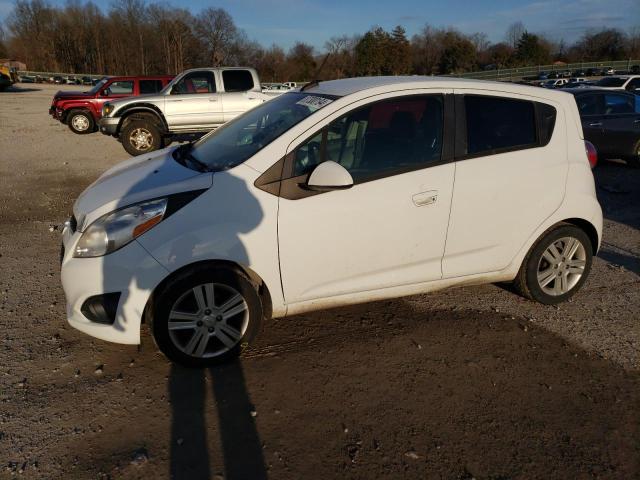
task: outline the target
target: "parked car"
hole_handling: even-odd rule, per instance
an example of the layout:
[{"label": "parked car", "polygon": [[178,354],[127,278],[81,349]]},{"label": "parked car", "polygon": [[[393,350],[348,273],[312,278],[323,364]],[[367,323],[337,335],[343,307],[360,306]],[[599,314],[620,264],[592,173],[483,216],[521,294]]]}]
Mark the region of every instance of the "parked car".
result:
[{"label": "parked car", "polygon": [[587,74],[586,70],[578,69],[572,73],[572,77],[586,77],[587,75]]},{"label": "parked car", "polygon": [[221,67],[187,70],[174,79],[167,87],[156,95],[143,98],[132,98],[106,103],[103,108],[103,118],[99,121],[100,130],[103,134],[110,135],[120,139],[125,150],[132,155],[138,155],[159,149],[178,139],[198,137],[216,128],[240,114],[276,96],[263,95],[257,73],[254,69]]},{"label": "parked car", "polygon": [[596,88],[576,89],[569,90],[575,97],[580,116],[585,138],[593,144],[597,150],[600,159],[619,158],[626,160],[630,166],[640,167],[640,96],[622,91],[610,91]]},{"label": "parked car", "polygon": [[556,79],[560,78],[559,73],[555,71],[551,71],[547,76],[548,79]]},{"label": "parked car", "polygon": [[[161,350],[174,361],[196,367],[230,359],[250,344],[264,319],[282,317],[315,310],[427,292],[457,285],[512,282],[523,296],[550,305],[567,300],[585,283],[601,239],[602,219],[574,99],[566,93],[511,84],[435,77],[375,77],[316,82],[263,103],[195,142],[149,154],[113,167],[81,194],[63,231],[62,280],[70,325],[103,340],[129,344],[139,343],[143,316]],[[456,126],[467,132],[461,137]]]},{"label": "parked car", "polygon": [[538,76],[536,77],[538,81],[539,80],[547,80],[549,77],[547,72],[539,72]]},{"label": "parked car", "polygon": [[611,75],[615,75],[616,72],[615,71],[612,67],[608,66],[604,66],[606,67],[602,67],[600,71],[600,74],[604,76]]},{"label": "parked car", "polygon": [[291,88],[289,89],[294,89],[298,86],[296,82],[285,82],[282,84],[286,87]]},{"label": "parked car", "polygon": [[591,67],[593,68],[588,68],[586,72],[586,76],[599,76],[600,74],[600,69]]},{"label": "parked car", "polygon": [[81,80],[83,86],[92,86],[93,84],[91,77],[87,76],[83,76]]},{"label": "parked car", "polygon": [[632,92],[640,92],[640,75],[631,75],[627,76],[618,76],[604,77],[594,84],[600,88],[616,90],[626,90]]},{"label": "parked car", "polygon": [[122,76],[118,77],[106,77],[90,90],[85,92],[71,91],[59,91],[54,96],[49,112],[55,119],[68,126],[71,131],[78,134],[87,134],[97,131],[97,123],[101,116],[103,104],[116,99],[157,93],[165,87],[173,77],[169,76]]},{"label": "parked car", "polygon": [[20,77],[20,82],[23,83],[36,83],[36,79],[35,76],[25,75],[24,75]]},{"label": "parked car", "polygon": [[563,88],[569,88],[578,87],[587,83],[588,83],[586,78],[582,77],[577,77],[575,78],[571,78],[564,86],[563,84]]},{"label": "parked car", "polygon": [[564,70],[566,71],[559,72],[561,77],[564,78],[571,78],[572,76],[572,72],[569,70]]},{"label": "parked car", "polygon": [[540,85],[544,88],[560,88],[567,84],[568,80],[564,78],[559,78],[561,79],[551,79],[544,82]]},{"label": "parked car", "polygon": [[629,71],[630,74],[640,74],[640,65],[632,65]]},{"label": "parked car", "polygon": [[66,83],[65,79],[61,76],[54,76],[52,79],[52,83],[57,84],[64,84]]}]

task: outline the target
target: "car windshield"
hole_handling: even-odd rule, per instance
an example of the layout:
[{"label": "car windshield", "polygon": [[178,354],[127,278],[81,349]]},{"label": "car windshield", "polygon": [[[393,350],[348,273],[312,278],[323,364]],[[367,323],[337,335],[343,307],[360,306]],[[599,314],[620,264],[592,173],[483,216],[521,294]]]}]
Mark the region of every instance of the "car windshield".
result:
[{"label": "car windshield", "polygon": [[302,92],[290,92],[274,98],[252,109],[206,135],[196,142],[191,150],[190,155],[198,162],[205,165],[209,171],[220,171],[235,167],[249,158],[294,126],[333,101],[339,97],[329,95],[313,94]]},{"label": "car windshield", "polygon": [[94,94],[96,93],[105,85],[108,80],[108,78],[106,77],[102,79],[93,87],[93,88],[89,90],[89,93]]},{"label": "car windshield", "polygon": [[603,78],[599,80],[596,84],[597,86],[606,87],[619,87],[623,86],[626,80],[627,79],[616,77],[610,77],[608,78]]}]

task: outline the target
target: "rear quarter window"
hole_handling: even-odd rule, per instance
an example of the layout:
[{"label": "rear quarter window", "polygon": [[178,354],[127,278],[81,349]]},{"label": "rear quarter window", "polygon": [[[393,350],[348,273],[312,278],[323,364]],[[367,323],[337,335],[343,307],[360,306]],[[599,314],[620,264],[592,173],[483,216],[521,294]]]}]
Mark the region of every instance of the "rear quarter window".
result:
[{"label": "rear quarter window", "polygon": [[246,70],[224,70],[222,73],[224,88],[226,92],[244,92],[253,89],[254,85],[253,77],[250,71]]}]

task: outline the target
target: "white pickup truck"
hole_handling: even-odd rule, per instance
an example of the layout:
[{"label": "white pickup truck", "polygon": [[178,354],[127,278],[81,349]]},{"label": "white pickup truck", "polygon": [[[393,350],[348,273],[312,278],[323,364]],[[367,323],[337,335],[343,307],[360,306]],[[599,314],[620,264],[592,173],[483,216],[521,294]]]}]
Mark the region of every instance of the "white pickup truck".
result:
[{"label": "white pickup truck", "polygon": [[203,68],[188,70],[180,74],[161,91],[157,94],[125,98],[104,104],[99,125],[101,133],[118,138],[127,152],[133,155],[140,155],[165,147],[174,140],[196,138],[214,129],[242,113],[272,98],[262,93],[259,79],[256,71],[251,68],[222,67],[218,68]]}]

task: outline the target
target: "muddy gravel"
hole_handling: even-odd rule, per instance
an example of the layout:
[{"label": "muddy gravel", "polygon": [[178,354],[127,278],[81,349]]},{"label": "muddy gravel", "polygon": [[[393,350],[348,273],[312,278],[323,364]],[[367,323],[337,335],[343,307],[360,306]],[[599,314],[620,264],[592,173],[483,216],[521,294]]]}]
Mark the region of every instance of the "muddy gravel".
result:
[{"label": "muddy gravel", "polygon": [[110,344],[86,336],[66,325],[64,296],[59,281],[60,224],[68,217],[74,198],[103,171],[128,156],[117,141],[99,134],[77,136],[46,114],[56,87],[36,84],[0,94],[0,398],[0,479],[21,478],[48,479],[312,479],[393,479],[640,478],[640,173],[619,162],[604,163],[594,172],[606,219],[603,246],[584,289],[569,302],[553,308],[526,301],[503,286],[471,287],[269,321],[254,348],[236,363],[205,371],[175,368],[158,353],[146,329],[141,347]]}]

